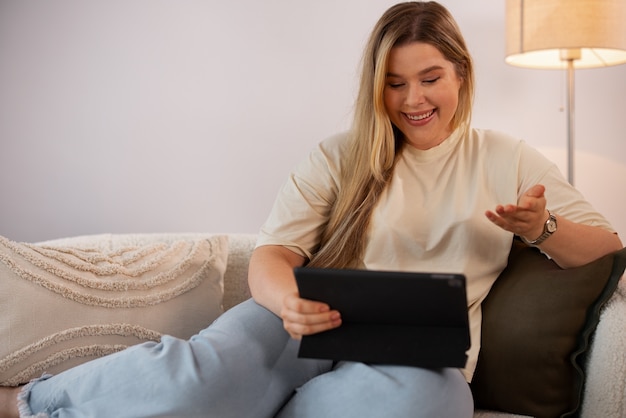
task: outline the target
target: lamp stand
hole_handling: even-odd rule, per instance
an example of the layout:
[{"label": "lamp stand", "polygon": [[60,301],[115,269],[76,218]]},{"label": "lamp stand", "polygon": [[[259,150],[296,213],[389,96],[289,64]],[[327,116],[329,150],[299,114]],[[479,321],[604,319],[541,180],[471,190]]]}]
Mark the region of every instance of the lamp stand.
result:
[{"label": "lamp stand", "polygon": [[560,52],[561,59],[567,63],[567,178],[570,184],[574,186],[574,149],[575,127],[574,119],[575,111],[575,106],[574,93],[575,87],[574,70],[574,61],[581,58],[581,49],[562,49]]},{"label": "lamp stand", "polygon": [[567,178],[570,184],[574,186],[574,116],[575,112],[574,101],[574,66],[573,59],[568,59],[567,62]]}]

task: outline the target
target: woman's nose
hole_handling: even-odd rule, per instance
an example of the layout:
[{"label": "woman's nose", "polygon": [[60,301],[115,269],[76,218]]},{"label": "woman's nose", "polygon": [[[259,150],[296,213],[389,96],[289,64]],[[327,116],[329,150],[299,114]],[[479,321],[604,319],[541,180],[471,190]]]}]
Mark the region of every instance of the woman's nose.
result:
[{"label": "woman's nose", "polygon": [[416,105],[421,104],[424,100],[424,93],[423,89],[420,85],[410,84],[407,91],[407,95],[405,99],[407,105]]}]

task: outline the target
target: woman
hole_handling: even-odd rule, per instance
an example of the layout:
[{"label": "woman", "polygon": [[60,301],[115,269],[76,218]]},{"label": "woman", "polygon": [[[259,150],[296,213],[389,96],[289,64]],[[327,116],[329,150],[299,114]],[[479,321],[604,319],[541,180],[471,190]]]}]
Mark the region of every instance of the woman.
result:
[{"label": "woman", "polygon": [[[460,31],[446,9],[434,2],[409,2],[391,7],[375,26],[366,49],[352,131],[326,140],[289,176],[263,229],[251,260],[249,280],[254,299],[228,311],[211,326],[187,342],[165,336],[159,344],[144,344],[83,365],[51,378],[47,376],[22,388],[1,391],[3,416],[17,416],[16,397],[23,416],[105,416],[316,417],[472,417],[473,404],[469,386],[480,346],[480,304],[506,262],[514,234],[534,244],[564,268],[578,266],[623,247],[610,225],[562,177],[555,166],[525,144],[495,132],[469,128],[474,84],[472,63]],[[292,269],[306,264],[319,267],[446,271],[459,271],[467,275],[468,303],[473,343],[466,369],[429,369],[296,358],[299,338],[341,326],[341,314],[322,303],[299,298]]]}]

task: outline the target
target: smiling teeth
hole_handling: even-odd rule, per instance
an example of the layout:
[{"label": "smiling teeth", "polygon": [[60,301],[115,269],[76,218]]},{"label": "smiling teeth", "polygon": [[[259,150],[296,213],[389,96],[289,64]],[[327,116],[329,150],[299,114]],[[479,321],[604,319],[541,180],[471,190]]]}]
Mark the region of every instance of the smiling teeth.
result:
[{"label": "smiling teeth", "polygon": [[406,115],[410,120],[417,121],[422,120],[431,116],[434,112],[435,111],[433,111],[428,112],[428,113],[416,116],[411,115],[407,114]]}]

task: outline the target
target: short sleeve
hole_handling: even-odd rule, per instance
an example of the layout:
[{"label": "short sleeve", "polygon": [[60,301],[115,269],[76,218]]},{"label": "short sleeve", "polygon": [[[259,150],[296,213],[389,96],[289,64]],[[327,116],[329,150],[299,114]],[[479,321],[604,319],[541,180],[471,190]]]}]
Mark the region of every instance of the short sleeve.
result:
[{"label": "short sleeve", "polygon": [[605,217],[599,213],[583,195],[567,181],[555,164],[537,150],[529,146],[524,142],[520,142],[521,149],[520,162],[520,187],[518,191],[518,197],[535,184],[543,184],[546,190],[547,209],[571,221],[582,224],[599,227],[612,232],[616,232]]},{"label": "short sleeve", "polygon": [[338,192],[342,158],[348,146],[348,135],[344,133],[330,138],[320,143],[309,155],[305,160],[298,164],[281,188],[268,217],[260,230],[258,239],[257,246],[270,245],[282,245],[309,259],[318,246],[322,232],[327,222]]}]

